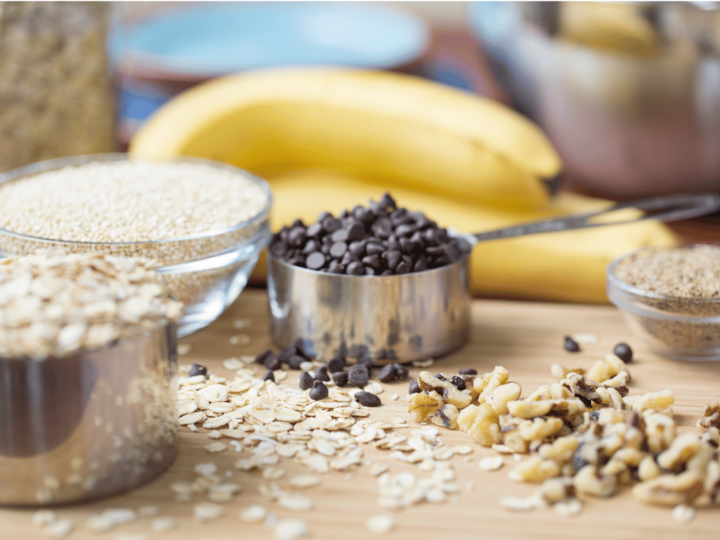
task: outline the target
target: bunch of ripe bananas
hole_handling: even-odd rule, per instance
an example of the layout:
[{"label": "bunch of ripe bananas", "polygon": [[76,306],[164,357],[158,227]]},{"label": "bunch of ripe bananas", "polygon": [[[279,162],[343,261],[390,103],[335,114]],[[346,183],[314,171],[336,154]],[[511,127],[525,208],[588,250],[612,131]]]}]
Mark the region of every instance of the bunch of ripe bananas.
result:
[{"label": "bunch of ripe bananas", "polygon": [[[270,181],[275,197],[272,219],[274,230],[299,218],[311,224],[321,211],[340,212],[389,191],[402,206],[421,211],[443,225],[469,232],[479,232],[534,220],[604,208],[611,202],[569,194],[551,195],[547,183],[560,173],[562,163],[549,141],[535,124],[501,104],[422,79],[395,73],[328,68],[297,68],[266,70],[217,79],[181,94],[158,111],[135,137],[129,152],[139,158],[165,159],[181,154],[226,162],[254,172]],[[605,302],[605,267],[616,256],[642,246],[676,241],[667,228],[653,221],[634,224],[490,242],[477,245],[471,257],[471,281],[473,292],[583,302]],[[255,273],[265,272],[261,262]]]}]

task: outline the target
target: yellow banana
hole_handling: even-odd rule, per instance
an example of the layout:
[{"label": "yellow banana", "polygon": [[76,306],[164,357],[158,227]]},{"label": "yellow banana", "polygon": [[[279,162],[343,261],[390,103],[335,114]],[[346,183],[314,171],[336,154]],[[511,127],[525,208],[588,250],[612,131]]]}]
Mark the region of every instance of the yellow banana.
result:
[{"label": "yellow banana", "polygon": [[193,88],[162,107],[137,134],[129,150],[134,156],[165,159],[175,155],[188,155],[228,162],[267,177],[298,169],[320,169],[344,173],[368,182],[410,187],[508,208],[536,209],[545,206],[549,197],[543,181],[557,175],[561,166],[559,158],[544,134],[530,121],[501,104],[419,78],[392,73],[333,68],[296,68],[267,70],[223,78]]},{"label": "yellow banana", "polygon": [[[563,232],[482,243],[475,247],[471,260],[471,285],[475,293],[581,302],[606,303],[605,286],[605,270],[609,262],[621,254],[646,245],[671,244],[677,241],[669,229],[656,222],[641,222],[632,224],[602,228]],[[385,188],[343,175],[319,171],[305,170],[270,177],[276,200],[272,216],[275,231],[299,217],[307,224],[314,222],[320,212],[326,210],[336,213],[359,204],[366,204],[369,198],[379,199]],[[602,209],[610,205],[610,201],[563,193],[544,209],[531,212],[503,210],[480,206],[460,200],[393,186],[390,191],[398,203],[412,210],[422,210],[432,219],[465,232],[478,232],[561,215]],[[264,263],[256,267],[255,276],[264,276]]]}]

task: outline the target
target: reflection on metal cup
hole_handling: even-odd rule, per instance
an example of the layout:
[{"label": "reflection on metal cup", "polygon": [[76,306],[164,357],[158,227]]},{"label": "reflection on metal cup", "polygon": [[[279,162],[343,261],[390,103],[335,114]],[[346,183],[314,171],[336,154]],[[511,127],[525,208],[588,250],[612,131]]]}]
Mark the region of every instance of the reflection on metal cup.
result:
[{"label": "reflection on metal cup", "polygon": [[294,266],[268,254],[268,287],[273,340],[280,346],[293,345],[297,339],[304,339],[306,347],[325,361],[337,353],[352,357],[370,354],[377,364],[398,361],[407,362],[446,354],[463,346],[469,338],[471,297],[468,287],[467,257],[451,265],[427,271],[387,276],[356,276],[325,273]]},{"label": "reflection on metal cup", "polygon": [[145,337],[122,341],[111,346],[62,358],[48,358],[43,360],[0,358],[0,478],[0,504],[31,506],[57,504],[92,499],[130,489],[156,476],[171,464],[177,452],[176,387],[176,328],[169,324]]}]

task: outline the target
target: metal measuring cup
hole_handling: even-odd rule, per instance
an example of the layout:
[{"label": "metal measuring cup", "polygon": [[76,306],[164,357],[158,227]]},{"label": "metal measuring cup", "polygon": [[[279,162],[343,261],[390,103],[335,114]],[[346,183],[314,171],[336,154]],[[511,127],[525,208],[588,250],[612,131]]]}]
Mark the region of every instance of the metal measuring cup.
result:
[{"label": "metal measuring cup", "polygon": [[[451,231],[452,235],[465,241],[467,249],[462,259],[450,265],[422,272],[385,276],[357,276],[320,272],[288,264],[267,251],[268,285],[272,338],[281,347],[292,345],[299,339],[303,340],[305,350],[325,360],[338,353],[354,359],[363,354],[372,357],[378,364],[396,361],[408,362],[447,354],[465,345],[469,338],[471,296],[468,285],[468,258],[473,246],[480,242],[535,234],[630,223],[650,219],[667,222],[700,216],[720,210],[720,194],[694,194],[668,196],[616,204],[603,211],[562,217],[476,234]],[[620,221],[594,220],[626,208],[634,208],[646,212],[642,217]]]},{"label": "metal measuring cup", "polygon": [[176,327],[170,323],[148,335],[120,341],[111,345],[61,358],[30,359],[26,358],[0,358],[0,506],[46,506],[94,499],[131,489],[155,477],[170,466],[177,452],[176,382]]}]

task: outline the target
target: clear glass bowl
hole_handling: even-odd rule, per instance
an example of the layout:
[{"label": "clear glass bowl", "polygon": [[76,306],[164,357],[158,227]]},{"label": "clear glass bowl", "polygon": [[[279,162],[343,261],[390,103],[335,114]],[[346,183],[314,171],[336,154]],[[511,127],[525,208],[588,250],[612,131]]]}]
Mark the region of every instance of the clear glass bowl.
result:
[{"label": "clear glass bowl", "polygon": [[686,246],[643,248],[625,255],[613,261],[607,268],[607,294],[609,299],[622,313],[625,319],[639,337],[656,353],[673,359],[695,361],[709,361],[720,360],[720,299],[689,298],[666,296],[646,292],[622,281],[616,276],[615,271],[618,264],[629,257],[652,252],[693,247]]},{"label": "clear glass bowl", "polygon": [[[68,253],[102,252],[120,256],[141,256],[158,260],[162,266],[158,269],[173,296],[185,304],[184,314],[178,324],[178,336],[183,337],[211,323],[235,300],[244,288],[260,254],[271,239],[270,214],[273,198],[268,182],[246,171],[226,164],[201,159],[181,157],[172,162],[201,163],[211,167],[233,172],[254,182],[267,194],[267,202],[254,218],[225,229],[178,238],[140,242],[87,242],[65,241],[33,237],[0,228],[0,257],[27,255],[42,249],[61,250]],[[29,176],[70,166],[77,166],[93,162],[116,162],[130,159],[126,154],[101,154],[66,158],[41,162],[0,174],[0,185]]]}]

